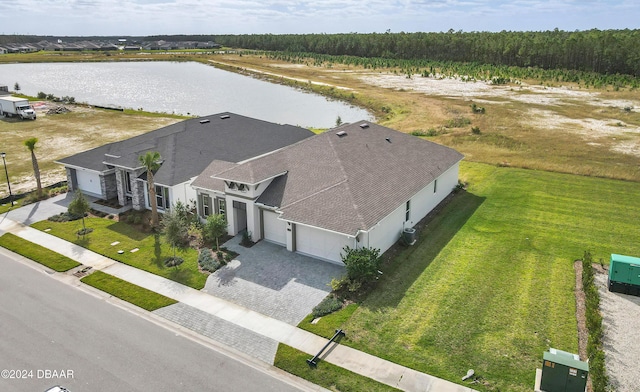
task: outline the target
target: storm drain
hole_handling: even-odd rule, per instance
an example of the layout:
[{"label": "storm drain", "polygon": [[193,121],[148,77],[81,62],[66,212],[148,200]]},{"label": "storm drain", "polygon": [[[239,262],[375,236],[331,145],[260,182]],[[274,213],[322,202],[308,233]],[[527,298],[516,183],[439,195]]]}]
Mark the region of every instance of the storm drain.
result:
[{"label": "storm drain", "polygon": [[81,278],[89,274],[89,272],[92,268],[91,266],[87,266],[73,273],[73,275],[79,278]]}]

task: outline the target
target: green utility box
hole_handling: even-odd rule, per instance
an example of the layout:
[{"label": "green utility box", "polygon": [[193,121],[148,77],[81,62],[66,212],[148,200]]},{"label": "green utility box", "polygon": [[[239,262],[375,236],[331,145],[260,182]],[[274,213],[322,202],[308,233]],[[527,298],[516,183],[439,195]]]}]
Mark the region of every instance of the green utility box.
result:
[{"label": "green utility box", "polygon": [[640,258],[616,254],[612,254],[609,267],[608,286],[610,291],[633,295],[640,296]]},{"label": "green utility box", "polygon": [[585,392],[587,383],[588,370],[588,363],[579,360],[578,355],[555,349],[551,347],[549,351],[543,354],[543,359],[542,374],[540,384],[540,390],[546,392]]}]

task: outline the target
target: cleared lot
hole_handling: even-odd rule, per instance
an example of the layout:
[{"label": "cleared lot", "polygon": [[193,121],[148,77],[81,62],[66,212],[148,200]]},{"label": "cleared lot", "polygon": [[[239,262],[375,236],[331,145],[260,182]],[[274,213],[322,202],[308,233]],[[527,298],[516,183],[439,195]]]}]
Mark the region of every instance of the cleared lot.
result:
[{"label": "cleared lot", "polygon": [[640,331],[640,297],[610,292],[607,288],[607,274],[598,273],[595,278],[601,296],[600,307],[603,316],[605,361],[611,386],[618,392],[634,392],[638,391],[640,380]]}]

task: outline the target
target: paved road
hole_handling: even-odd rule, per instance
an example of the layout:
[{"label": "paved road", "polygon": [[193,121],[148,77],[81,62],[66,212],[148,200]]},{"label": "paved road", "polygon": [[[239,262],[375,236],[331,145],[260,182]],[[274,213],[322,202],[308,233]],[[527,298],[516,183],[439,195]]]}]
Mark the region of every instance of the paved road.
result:
[{"label": "paved road", "polygon": [[[269,367],[255,363],[248,365],[196,342],[189,337],[166,329],[122,307],[116,306],[49,276],[45,272],[9,259],[3,252],[0,256],[0,369],[23,370],[27,379],[0,379],[0,390],[23,391],[42,391],[51,386],[59,384],[67,387],[74,392],[91,391],[299,391],[292,384],[291,377]],[[70,378],[60,378],[61,373]]]}]

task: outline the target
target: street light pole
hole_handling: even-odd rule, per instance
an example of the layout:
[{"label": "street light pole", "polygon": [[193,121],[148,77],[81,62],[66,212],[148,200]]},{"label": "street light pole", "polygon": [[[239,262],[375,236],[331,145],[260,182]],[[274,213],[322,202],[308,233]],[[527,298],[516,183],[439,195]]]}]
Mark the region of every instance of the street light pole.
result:
[{"label": "street light pole", "polygon": [[13,199],[10,184],[5,158],[6,154],[3,152],[1,152],[0,155],[2,157],[3,163],[4,168],[7,182],[9,194],[9,200],[11,204],[12,207],[13,205]]}]

